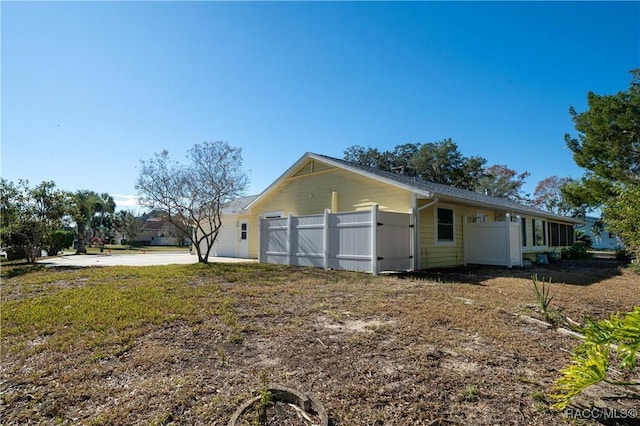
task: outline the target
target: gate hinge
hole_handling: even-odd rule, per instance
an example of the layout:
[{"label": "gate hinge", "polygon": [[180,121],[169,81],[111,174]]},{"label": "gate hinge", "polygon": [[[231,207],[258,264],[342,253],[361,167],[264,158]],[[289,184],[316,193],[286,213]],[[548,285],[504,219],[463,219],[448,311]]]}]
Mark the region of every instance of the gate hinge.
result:
[{"label": "gate hinge", "polygon": [[378,262],[379,261],[384,259],[384,257],[377,257]]}]

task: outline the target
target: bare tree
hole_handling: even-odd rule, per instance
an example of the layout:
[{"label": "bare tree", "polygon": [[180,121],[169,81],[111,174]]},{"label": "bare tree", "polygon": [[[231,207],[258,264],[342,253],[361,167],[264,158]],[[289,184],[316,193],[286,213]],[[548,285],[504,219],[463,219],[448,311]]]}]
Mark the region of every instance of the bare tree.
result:
[{"label": "bare tree", "polygon": [[562,188],[571,183],[574,182],[571,178],[565,177],[551,176],[538,183],[534,191],[533,197],[533,204],[534,206],[556,214],[564,214],[573,213],[573,215],[578,215],[578,209],[573,208],[563,197]]},{"label": "bare tree", "polygon": [[188,151],[186,164],[181,164],[170,159],[166,150],[147,161],[141,161],[141,168],[136,186],[141,206],[164,213],[171,224],[176,227],[184,238],[191,241],[197,253],[199,262],[206,263],[221,226],[221,211],[226,204],[244,193],[248,185],[248,176],[242,165],[242,149],[232,147],[224,141],[198,143]]}]

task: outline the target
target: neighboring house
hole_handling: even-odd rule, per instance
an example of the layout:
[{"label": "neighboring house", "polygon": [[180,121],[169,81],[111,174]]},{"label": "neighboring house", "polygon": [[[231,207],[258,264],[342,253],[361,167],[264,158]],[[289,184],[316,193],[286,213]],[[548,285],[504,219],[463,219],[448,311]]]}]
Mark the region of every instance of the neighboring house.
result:
[{"label": "neighboring house", "polygon": [[182,244],[178,239],[171,235],[171,224],[159,214],[153,212],[148,214],[143,215],[140,219],[142,223],[141,234],[135,239],[146,245],[157,246],[174,246]]},{"label": "neighboring house", "polygon": [[[248,219],[240,217],[241,212],[252,202],[259,196],[253,195],[239,198],[231,202],[222,209],[221,216],[221,221],[222,225],[218,232],[218,235],[212,248],[211,255],[218,257],[230,257],[249,258],[248,243]],[[200,247],[206,251],[204,245]]]},{"label": "neighboring house", "polygon": [[616,250],[625,248],[623,242],[616,234],[609,232],[606,226],[603,229],[599,234],[594,231],[593,227],[599,220],[599,218],[586,216],[584,219],[584,225],[575,228],[577,230],[581,230],[585,232],[585,234],[591,237],[593,243],[592,247],[593,249],[602,250],[611,249]]},{"label": "neighboring house", "polygon": [[[307,152],[265,190],[233,218],[236,224],[244,224],[244,237],[247,241],[247,256],[269,262],[320,265],[323,257],[338,259],[333,264],[324,262],[324,267],[331,267],[379,272],[384,266],[369,268],[357,263],[359,254],[331,254],[331,250],[340,250],[354,244],[347,236],[359,239],[371,248],[369,255],[373,259],[382,259],[381,252],[392,246],[387,252],[401,251],[409,260],[406,269],[420,269],[478,263],[510,266],[521,265],[523,258],[535,259],[537,254],[556,250],[574,244],[573,227],[581,221],[546,212],[514,202],[444,185],[432,183],[404,175],[361,166],[338,159]],[[339,241],[319,246],[318,239],[328,238],[329,231],[318,231],[318,224],[332,215],[331,220],[341,222],[333,227],[357,226],[367,229],[361,217],[346,218],[347,212],[377,212],[386,215],[384,221],[371,218],[370,223],[383,222],[388,226],[370,226],[371,231],[345,233]],[[288,217],[315,215],[294,228]],[[391,222],[397,220],[406,222],[405,231],[389,231]],[[298,257],[305,250],[316,251],[301,261]],[[272,220],[269,235],[264,225],[266,217]],[[277,237],[277,232],[288,229],[295,231],[284,236]],[[384,238],[379,236],[384,229]]]}]

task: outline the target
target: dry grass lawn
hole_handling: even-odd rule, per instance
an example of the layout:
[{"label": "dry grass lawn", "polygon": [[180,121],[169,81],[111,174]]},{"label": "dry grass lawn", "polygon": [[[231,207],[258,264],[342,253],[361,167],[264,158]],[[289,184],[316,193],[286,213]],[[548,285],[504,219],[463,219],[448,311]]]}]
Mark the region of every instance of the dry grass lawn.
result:
[{"label": "dry grass lawn", "polygon": [[334,425],[406,425],[581,424],[549,409],[547,394],[578,340],[523,321],[519,314],[536,315],[530,275],[552,279],[555,298],[552,305],[574,320],[583,322],[585,317],[597,319],[640,305],[640,277],[614,262],[601,260],[558,264],[527,269],[471,268],[397,276],[375,277],[363,274],[258,264],[88,268],[80,269],[4,268],[2,283],[2,355],[0,371],[0,424],[169,425],[224,425],[240,403],[258,390],[260,373],[266,371],[270,381],[314,394],[324,404]]}]

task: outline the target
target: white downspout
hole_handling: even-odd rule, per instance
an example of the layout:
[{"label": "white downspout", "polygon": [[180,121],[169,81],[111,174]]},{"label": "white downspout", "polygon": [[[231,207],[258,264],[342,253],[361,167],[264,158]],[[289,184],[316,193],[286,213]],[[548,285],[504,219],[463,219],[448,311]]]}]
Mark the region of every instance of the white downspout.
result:
[{"label": "white downspout", "polygon": [[433,201],[418,208],[417,211],[419,212],[424,209],[430,207],[439,202],[439,198],[438,197],[434,197]]},{"label": "white downspout", "polygon": [[421,248],[420,231],[420,222],[421,224],[420,215],[420,211],[421,211],[434,205],[439,202],[439,197],[434,197],[432,201],[416,209],[416,214],[415,239],[417,242],[418,247],[416,251],[415,262],[414,270],[419,270],[421,260],[420,257]]}]

